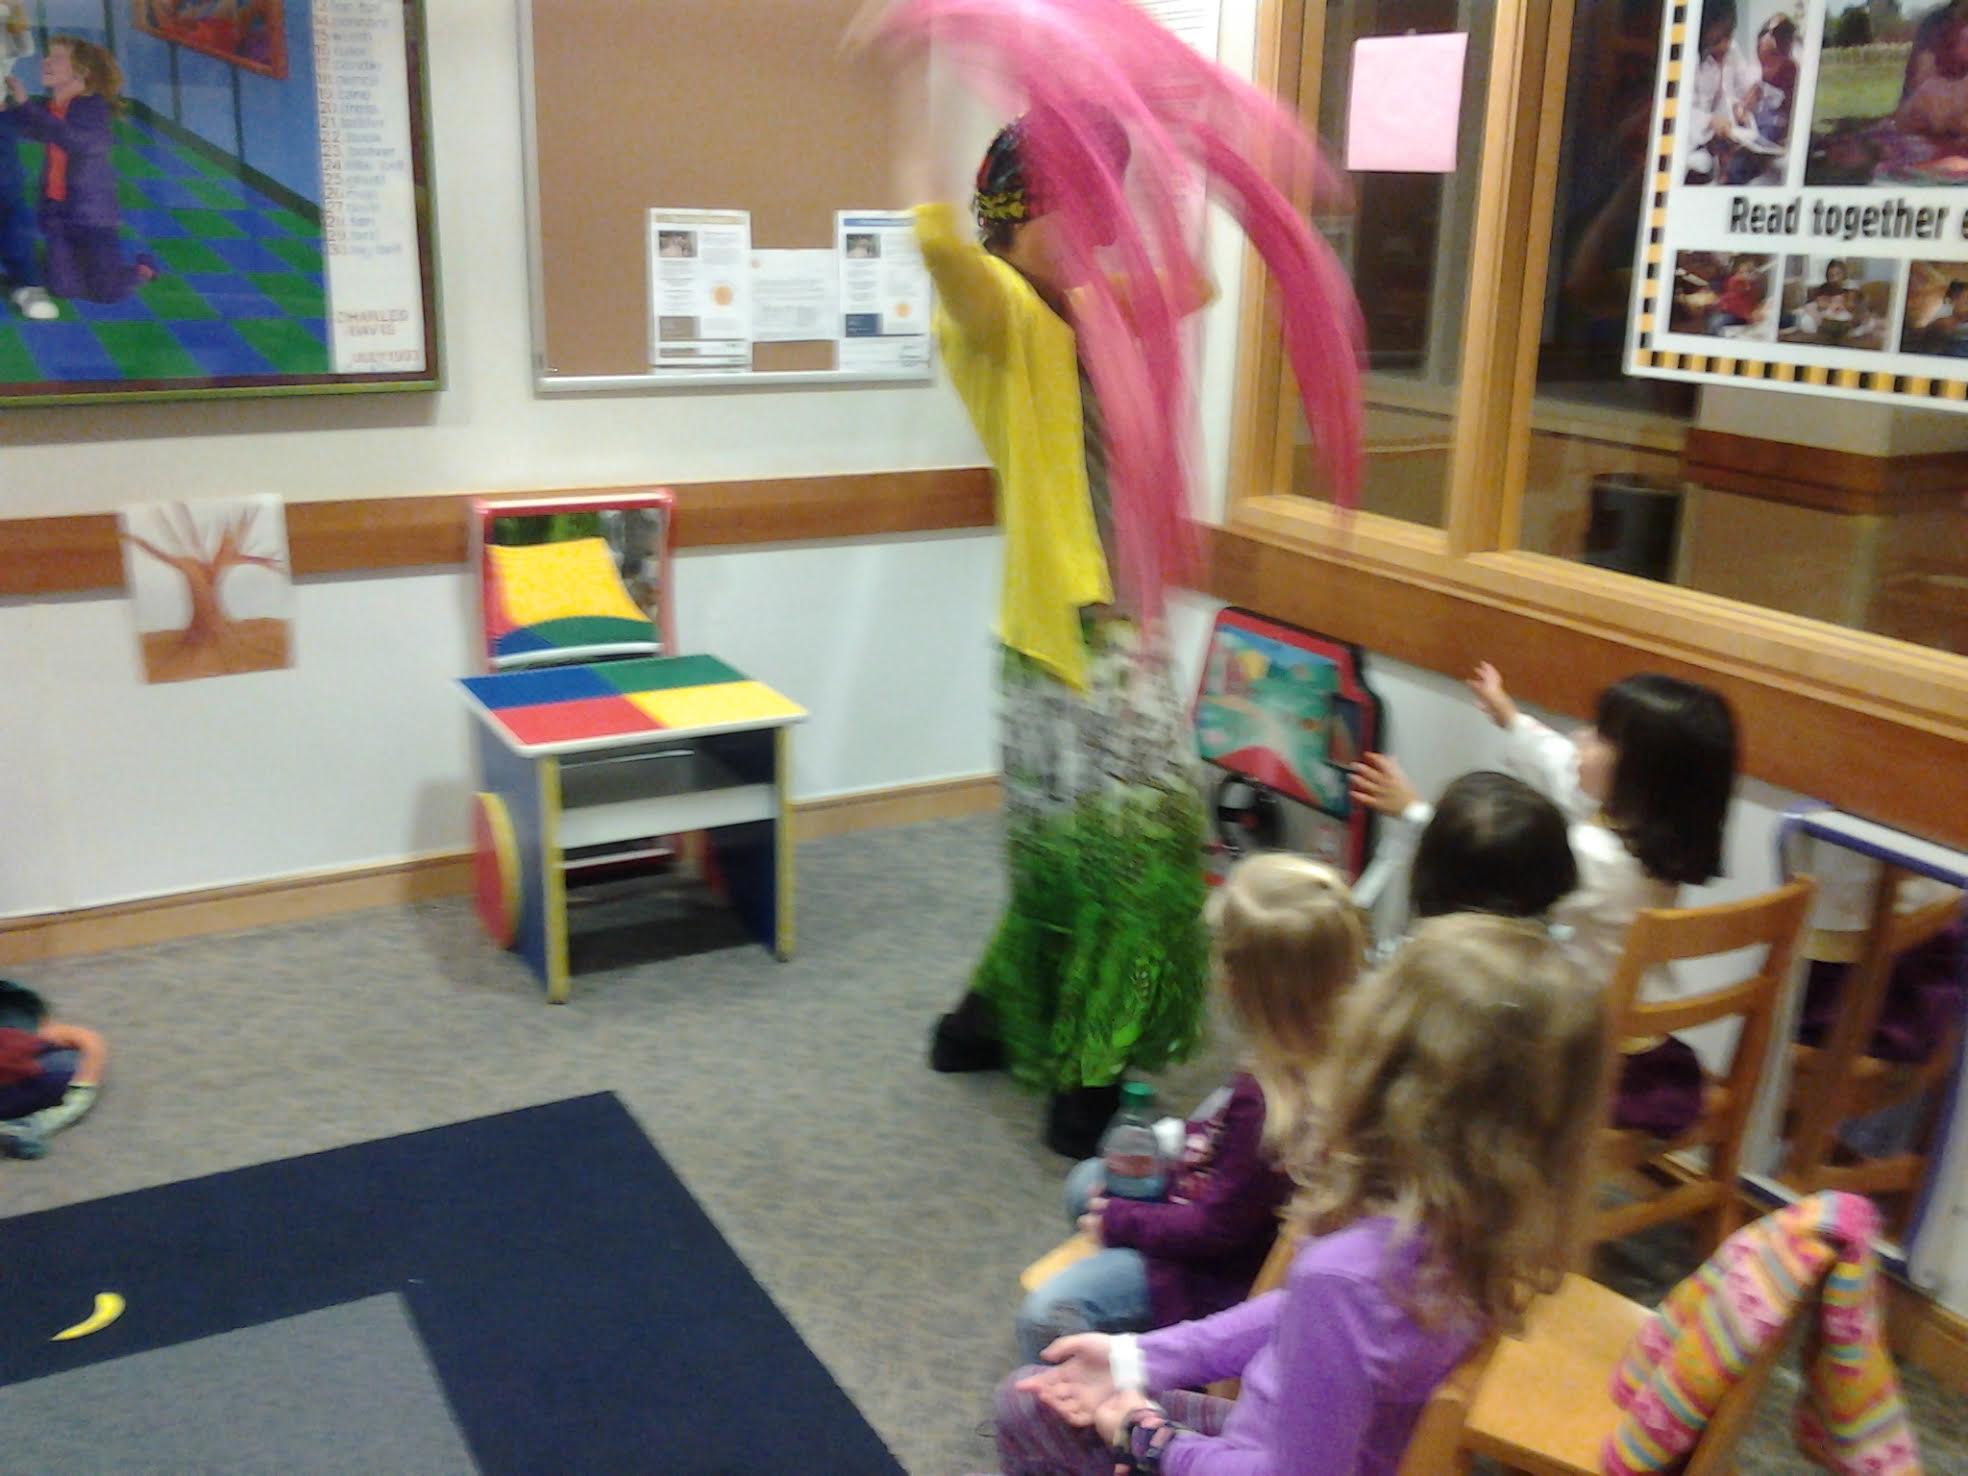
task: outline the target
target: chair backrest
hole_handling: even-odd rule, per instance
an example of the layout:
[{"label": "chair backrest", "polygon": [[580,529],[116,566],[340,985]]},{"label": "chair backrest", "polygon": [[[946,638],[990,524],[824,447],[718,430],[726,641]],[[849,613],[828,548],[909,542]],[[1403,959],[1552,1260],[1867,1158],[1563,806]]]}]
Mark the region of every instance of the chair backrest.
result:
[{"label": "chair backrest", "polygon": [[[1903,913],[1899,907],[1900,890],[1911,874],[1890,862],[1880,869],[1862,949],[1840,986],[1838,1015],[1820,1049],[1821,1058],[1809,1077],[1810,1092],[1794,1104],[1796,1111],[1785,1171],[1791,1182],[1811,1184],[1833,1150],[1839,1126],[1854,1113],[1852,1074],[1869,1051],[1884,1011],[1896,961],[1901,954],[1928,941],[1953,924],[1963,908],[1960,893],[1950,893]],[[1906,1095],[1921,1095],[1930,1084],[1918,1075],[1909,1083]],[[1955,1056],[1950,1039],[1944,1060],[1934,1062],[1945,1070]],[[1862,1110],[1876,1110],[1880,1102]]]},{"label": "chair backrest", "polygon": [[1457,1464],[1471,1402],[1498,1344],[1491,1338],[1478,1347],[1437,1386],[1425,1404],[1394,1476],[1442,1476],[1462,1468]]},{"label": "chair backrest", "polygon": [[1271,1250],[1253,1282],[1250,1295],[1254,1298],[1284,1286],[1292,1261],[1300,1244],[1300,1236],[1281,1226]]},{"label": "chair backrest", "polygon": [[[1767,1056],[1776,1007],[1789,974],[1792,958],[1816,886],[1809,878],[1800,878],[1768,893],[1749,899],[1694,908],[1641,910],[1631,926],[1608,993],[1608,1023],[1616,1039],[1665,1035],[1733,1018],[1741,1020],[1741,1030],[1729,1065],[1719,1078],[1727,1093],[1727,1104],[1708,1136],[1715,1146],[1709,1176],[1733,1184],[1738,1171],[1743,1135]],[[1638,999],[1640,983],[1650,970],[1669,963],[1728,954],[1760,945],[1765,949],[1759,965],[1748,977],[1726,986],[1667,1001],[1645,1004]]]},{"label": "chair backrest", "polygon": [[479,576],[482,656],[490,670],[670,653],[676,649],[671,596],[672,493],[666,489],[635,489],[525,498],[479,498],[471,506],[472,559]]}]

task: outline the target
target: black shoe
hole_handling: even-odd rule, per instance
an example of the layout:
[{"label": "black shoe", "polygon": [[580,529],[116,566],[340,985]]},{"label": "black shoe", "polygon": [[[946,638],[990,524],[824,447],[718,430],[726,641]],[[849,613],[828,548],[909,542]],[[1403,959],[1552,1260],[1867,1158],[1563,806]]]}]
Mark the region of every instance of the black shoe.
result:
[{"label": "black shoe", "polygon": [[956,1010],[940,1016],[932,1033],[929,1063],[933,1070],[944,1073],[978,1072],[1002,1069],[1005,1064],[1005,1051],[996,1029],[995,1011],[989,1001],[975,992],[966,994]]},{"label": "black shoe", "polygon": [[1044,1136],[1045,1144],[1057,1153],[1072,1159],[1085,1159],[1096,1154],[1103,1132],[1119,1108],[1120,1084],[1116,1082],[1105,1086],[1083,1087],[1055,1093],[1050,1100]]}]

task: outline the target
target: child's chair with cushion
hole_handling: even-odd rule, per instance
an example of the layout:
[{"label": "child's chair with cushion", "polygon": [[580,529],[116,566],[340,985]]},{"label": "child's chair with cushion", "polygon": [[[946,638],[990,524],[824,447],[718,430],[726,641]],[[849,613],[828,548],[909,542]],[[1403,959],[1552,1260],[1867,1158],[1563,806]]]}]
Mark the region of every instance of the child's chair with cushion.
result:
[{"label": "child's chair with cushion", "polygon": [[673,494],[664,488],[519,499],[476,498],[472,515],[473,557],[479,573],[483,654],[488,671],[667,654],[675,650],[670,597],[670,555]]}]

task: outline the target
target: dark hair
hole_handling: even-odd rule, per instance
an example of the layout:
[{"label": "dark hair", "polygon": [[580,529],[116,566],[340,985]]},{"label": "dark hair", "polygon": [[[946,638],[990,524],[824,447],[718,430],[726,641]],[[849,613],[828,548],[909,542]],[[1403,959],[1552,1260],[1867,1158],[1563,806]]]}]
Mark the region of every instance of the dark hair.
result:
[{"label": "dark hair", "polygon": [[1564,816],[1550,799],[1520,780],[1501,772],[1479,771],[1463,775],[1447,788],[1421,837],[1411,869],[1410,910],[1418,919],[1456,912],[1475,912],[1522,918],[1541,916],[1577,885],[1576,865]]},{"label": "dark hair", "polygon": [[1768,34],[1784,52],[1788,53],[1794,44],[1797,36],[1797,28],[1794,21],[1786,14],[1780,12],[1766,20],[1758,35]]},{"label": "dark hair", "polygon": [[[996,254],[1008,249],[1018,226],[1045,213],[1050,207],[1043,188],[1032,178],[1027,132],[1035,120],[1043,127],[1058,122],[1063,133],[1065,119],[1040,105],[1001,128],[990,143],[977,173],[973,205],[982,244]],[[1094,104],[1082,104],[1073,115],[1092,132],[1102,152],[1117,171],[1124,171],[1131,158],[1131,145],[1125,129],[1109,110]]]},{"label": "dark hair", "polygon": [[1723,834],[1737,766],[1737,738],[1733,712],[1721,695],[1706,687],[1661,674],[1643,673],[1620,680],[1600,694],[1595,721],[1596,730],[1618,752],[1604,809],[1606,819],[1650,876],[1663,881],[1700,885],[1721,873]]},{"label": "dark hair", "polygon": [[1735,0],[1707,0],[1703,7],[1699,35],[1700,40],[1705,41],[1714,29],[1725,28],[1732,33],[1738,29],[1738,18]]}]

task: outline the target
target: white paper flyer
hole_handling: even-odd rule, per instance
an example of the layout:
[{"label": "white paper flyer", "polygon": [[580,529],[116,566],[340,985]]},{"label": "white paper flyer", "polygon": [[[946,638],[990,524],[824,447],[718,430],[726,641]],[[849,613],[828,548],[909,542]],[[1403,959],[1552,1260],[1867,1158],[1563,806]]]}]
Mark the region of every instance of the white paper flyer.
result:
[{"label": "white paper flyer", "polygon": [[855,211],[836,214],[841,333],[838,368],[871,373],[926,373],[930,355],[931,284],[915,235],[912,213],[905,211]]},{"label": "white paper flyer", "polygon": [[648,211],[648,252],[650,320],[650,362],[654,369],[699,369],[729,372],[750,369],[752,348],[750,215],[743,211],[652,209]]}]

